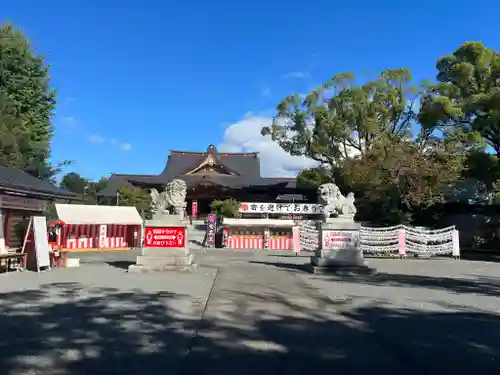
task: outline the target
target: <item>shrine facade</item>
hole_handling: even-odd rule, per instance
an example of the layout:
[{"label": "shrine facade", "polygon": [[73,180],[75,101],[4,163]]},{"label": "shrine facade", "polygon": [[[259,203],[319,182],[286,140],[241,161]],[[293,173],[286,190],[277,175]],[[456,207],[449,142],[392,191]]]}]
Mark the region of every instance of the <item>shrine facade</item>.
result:
[{"label": "shrine facade", "polygon": [[215,199],[222,199],[233,198],[241,202],[300,203],[316,203],[316,192],[311,189],[297,186],[296,178],[271,177],[262,177],[259,154],[255,152],[249,153],[231,153],[219,152],[214,145],[210,145],[205,152],[171,151],[163,171],[157,175],[146,175],[112,174],[107,186],[98,193],[101,200],[108,201],[116,200],[120,187],[135,187],[163,190],[166,184],[173,179],[183,179],[187,185],[187,214],[192,215],[192,201],[197,201],[198,216],[204,216],[210,213],[210,204]]}]

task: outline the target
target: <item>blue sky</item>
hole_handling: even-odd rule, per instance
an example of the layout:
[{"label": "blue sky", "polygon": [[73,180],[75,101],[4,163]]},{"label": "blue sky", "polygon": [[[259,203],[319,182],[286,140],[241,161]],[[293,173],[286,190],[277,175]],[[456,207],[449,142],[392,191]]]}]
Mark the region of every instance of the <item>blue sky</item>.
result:
[{"label": "blue sky", "polygon": [[58,105],[55,119],[56,133],[53,144],[53,161],[69,159],[75,162],[71,169],[93,179],[112,173],[158,174],[164,166],[170,150],[203,151],[211,142],[229,151],[260,151],[264,175],[292,175],[295,169],[308,165],[308,161],[298,158],[289,158],[267,140],[259,136],[261,126],[267,123],[274,107],[284,96],[297,92],[305,92],[339,72],[350,71],[372,77],[385,68],[409,67],[416,80],[434,78],[436,58],[451,52],[465,41],[478,40],[500,51],[498,27],[499,2],[494,0],[453,0],[404,2],[395,0],[363,1],[308,0],[235,2],[218,0],[175,2],[163,1],[111,0],[63,1],[3,0],[0,9],[1,19],[9,19],[24,30],[52,66],[52,82],[58,91]]}]

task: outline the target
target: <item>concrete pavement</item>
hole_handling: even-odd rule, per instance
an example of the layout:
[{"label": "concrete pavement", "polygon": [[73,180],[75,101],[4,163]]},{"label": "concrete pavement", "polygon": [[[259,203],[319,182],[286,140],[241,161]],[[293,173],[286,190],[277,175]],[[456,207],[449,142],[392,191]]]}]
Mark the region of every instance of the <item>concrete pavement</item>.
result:
[{"label": "concrete pavement", "polygon": [[474,372],[486,375],[500,373],[500,310],[496,301],[500,300],[499,265],[457,262],[375,260],[371,262],[381,271],[379,276],[363,279],[340,279],[303,273],[302,268],[308,257],[285,257],[266,252],[238,252],[223,250],[196,250],[197,262],[201,267],[196,274],[173,274],[130,275],[125,272],[127,263],[133,261],[134,253],[94,254],[82,257],[82,268],[55,270],[41,274],[27,273],[0,275],[0,364],[3,374],[157,374],[267,374],[285,372],[289,374],[364,374],[379,371],[402,374],[441,374],[468,375]]}]

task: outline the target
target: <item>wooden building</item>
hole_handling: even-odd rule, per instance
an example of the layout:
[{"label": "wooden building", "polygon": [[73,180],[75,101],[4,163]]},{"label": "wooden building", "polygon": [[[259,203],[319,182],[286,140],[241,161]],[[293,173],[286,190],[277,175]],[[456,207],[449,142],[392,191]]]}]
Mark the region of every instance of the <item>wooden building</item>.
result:
[{"label": "wooden building", "polygon": [[36,215],[43,215],[46,211],[47,202],[56,200],[63,201],[73,200],[76,198],[74,194],[63,189],[57,187],[48,182],[36,178],[22,171],[17,169],[0,166],[0,252],[5,251],[9,248],[16,248],[21,246],[24,233],[29,217]]},{"label": "wooden building", "polygon": [[204,216],[210,212],[210,203],[215,199],[233,198],[242,202],[316,202],[316,192],[310,189],[297,187],[296,178],[287,178],[277,177],[269,178],[261,176],[261,167],[259,154],[255,152],[249,153],[231,153],[219,152],[214,145],[210,145],[205,152],[171,151],[163,171],[158,175],[138,175],[112,174],[106,188],[99,192],[99,197],[105,201],[116,200],[118,190],[125,186],[130,187],[153,188],[162,189],[171,179],[181,179],[187,182],[187,209],[190,216],[193,201],[197,202],[198,216]]}]

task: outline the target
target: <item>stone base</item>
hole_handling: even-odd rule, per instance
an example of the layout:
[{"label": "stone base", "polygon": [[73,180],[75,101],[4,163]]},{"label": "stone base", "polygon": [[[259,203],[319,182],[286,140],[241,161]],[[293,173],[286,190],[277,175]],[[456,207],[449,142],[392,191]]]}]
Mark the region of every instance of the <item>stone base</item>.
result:
[{"label": "stone base", "polygon": [[355,222],[352,216],[337,216],[339,217],[325,219],[327,220],[320,224],[320,229],[327,230],[355,230],[359,231],[361,225],[359,223]]},{"label": "stone base", "polygon": [[354,221],[352,216],[340,216],[335,218],[330,218],[319,225],[321,248],[316,250],[310,260],[309,270],[315,274],[328,273],[341,275],[372,274],[376,271],[369,267],[359,246],[359,240],[360,224]]},{"label": "stone base", "polygon": [[157,248],[150,247],[146,248],[141,248],[141,256],[150,257],[184,257],[190,254],[190,248]]},{"label": "stone base", "polygon": [[155,217],[151,220],[146,220],[145,222],[145,226],[150,227],[185,227],[189,224],[189,220],[185,220],[176,215],[165,215],[163,216],[157,216]]},{"label": "stone base", "polygon": [[197,268],[197,264],[193,264],[187,265],[147,265],[149,266],[143,265],[130,265],[127,272],[134,273],[147,273],[170,272],[188,272],[186,273],[196,272]]},{"label": "stone base", "polygon": [[170,266],[168,265],[177,266],[188,266],[193,264],[194,257],[193,253],[185,256],[163,256],[159,257],[149,256],[137,256],[136,264],[142,266]]},{"label": "stone base", "polygon": [[308,269],[311,273],[316,274],[327,274],[343,276],[367,275],[371,275],[376,274],[376,270],[366,265],[359,266],[351,265],[339,265],[319,266],[315,266],[311,264],[308,265]]},{"label": "stone base", "polygon": [[190,253],[189,248],[148,248],[141,248],[141,255],[137,256],[136,264],[129,266],[129,272],[136,273],[159,272],[177,271],[178,272],[195,272],[197,268],[197,265],[193,263],[194,259],[194,254]]},{"label": "stone base", "polygon": [[314,255],[310,258],[312,266],[366,266],[368,262],[364,259],[362,251],[358,248],[346,248],[344,249],[319,249],[315,251]]}]

